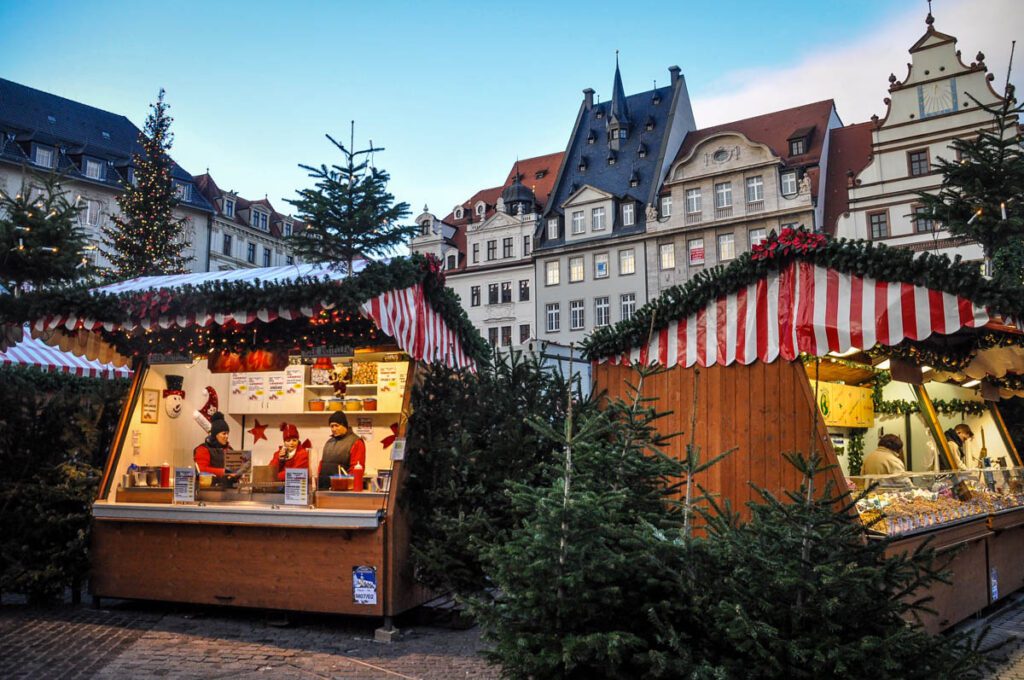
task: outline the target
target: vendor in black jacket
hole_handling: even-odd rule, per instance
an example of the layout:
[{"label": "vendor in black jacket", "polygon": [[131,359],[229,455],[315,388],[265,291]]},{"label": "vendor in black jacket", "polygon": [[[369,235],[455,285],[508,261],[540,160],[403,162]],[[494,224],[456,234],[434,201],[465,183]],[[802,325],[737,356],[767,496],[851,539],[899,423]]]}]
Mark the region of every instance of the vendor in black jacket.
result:
[{"label": "vendor in black jacket", "polygon": [[339,465],[347,471],[357,463],[361,464],[365,470],[366,462],[366,449],[364,441],[350,430],[347,418],[343,412],[333,412],[329,419],[329,424],[331,431],[331,436],[324,445],[318,472],[317,488],[323,490],[330,489],[330,476],[339,473]]}]

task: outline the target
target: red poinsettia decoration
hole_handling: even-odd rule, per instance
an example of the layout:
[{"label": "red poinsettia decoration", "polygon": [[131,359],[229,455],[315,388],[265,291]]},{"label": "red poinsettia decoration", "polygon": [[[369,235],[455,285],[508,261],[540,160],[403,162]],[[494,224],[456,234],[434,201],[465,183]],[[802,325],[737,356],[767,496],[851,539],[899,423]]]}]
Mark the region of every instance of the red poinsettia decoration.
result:
[{"label": "red poinsettia decoration", "polygon": [[163,289],[144,292],[132,298],[129,304],[129,312],[134,318],[156,320],[162,315],[166,315],[170,308],[173,299],[170,291]]},{"label": "red poinsettia decoration", "polygon": [[762,242],[753,246],[751,259],[756,261],[779,259],[794,254],[805,254],[822,247],[827,243],[827,237],[821,233],[809,231],[803,228],[795,229],[787,226],[780,234],[776,235],[774,231]]},{"label": "red poinsettia decoration", "polygon": [[425,261],[423,268],[428,275],[428,279],[432,279],[436,281],[439,287],[443,287],[445,283],[445,274],[442,261],[438,257],[431,253],[427,253],[424,257]]}]

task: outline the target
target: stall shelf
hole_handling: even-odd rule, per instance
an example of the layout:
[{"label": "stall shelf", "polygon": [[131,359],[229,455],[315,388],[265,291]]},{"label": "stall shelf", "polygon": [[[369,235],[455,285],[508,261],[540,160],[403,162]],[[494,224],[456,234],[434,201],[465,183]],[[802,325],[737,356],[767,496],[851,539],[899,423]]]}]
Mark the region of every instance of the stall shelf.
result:
[{"label": "stall shelf", "polygon": [[[409,559],[409,522],[400,500],[405,476],[401,451],[410,411],[431,406],[412,402],[413,383],[435,363],[470,372],[487,356],[486,345],[446,287],[438,261],[419,255],[385,262],[359,262],[352,273],[311,265],[139,278],[99,288],[32,292],[0,307],[0,345],[20,339],[21,323],[30,323],[34,338],[62,350],[134,369],[133,380],[93,507],[90,589],[94,597],[132,598],[389,617],[422,603],[430,594],[415,581]],[[267,464],[280,442],[279,422],[290,421],[309,440],[313,481],[331,413],[303,408],[307,393],[327,395],[345,385],[311,385],[310,366],[314,361],[347,366],[372,359],[385,362],[377,384],[352,381],[353,393],[385,404],[381,411],[346,411],[350,430],[365,440],[364,474],[374,488],[330,491],[300,480],[285,492],[286,482],[256,477],[257,470],[275,474]],[[212,412],[220,410],[230,428],[229,443],[238,453],[238,477],[218,477],[208,489],[193,474],[192,450],[206,437]],[[260,385],[260,404],[242,404],[231,388],[243,384]],[[181,478],[168,481],[168,467]]]},{"label": "stall shelf", "polygon": [[[839,457],[821,405],[824,392],[816,381],[832,380],[868,389],[847,391],[859,399],[865,391],[869,402],[882,390],[881,374],[902,386],[885,413],[850,414],[877,423],[884,415],[887,428],[868,430],[875,436],[899,428],[912,443],[911,462],[923,461],[986,481],[981,470],[963,470],[938,421],[938,404],[946,413],[975,406],[932,401],[925,387],[939,381],[966,388],[979,403],[1022,395],[1024,368],[1024,290],[1014,291],[981,276],[976,266],[864,242],[830,241],[824,234],[786,228],[724,267],[715,268],[663,293],[628,320],[594,333],[585,343],[596,391],[606,390],[609,398],[625,397],[636,380],[635,365],[660,365],[666,369],[644,379],[644,396],[658,398],[658,409],[671,414],[659,421],[663,432],[685,432],[670,444],[668,453],[681,457],[690,441],[709,455],[732,449],[733,453],[697,477],[703,488],[739,509],[757,498],[751,484],[784,498],[787,491],[797,491],[802,478],[783,458],[782,452],[815,450],[829,467],[824,474],[837,490],[848,489],[848,456]],[[954,562],[954,582],[950,592],[915,593],[935,595],[939,614],[925,625],[932,631],[947,628],[989,603],[988,548],[1003,537],[988,525],[988,512],[967,518],[937,516],[933,526],[898,538],[889,550],[909,550],[928,534],[939,547],[967,546]],[[1003,462],[1012,468],[1022,464],[1003,428],[986,421],[988,436],[1002,439]],[[996,551],[1024,561],[1015,537]],[[689,430],[696,409],[696,430]]]}]

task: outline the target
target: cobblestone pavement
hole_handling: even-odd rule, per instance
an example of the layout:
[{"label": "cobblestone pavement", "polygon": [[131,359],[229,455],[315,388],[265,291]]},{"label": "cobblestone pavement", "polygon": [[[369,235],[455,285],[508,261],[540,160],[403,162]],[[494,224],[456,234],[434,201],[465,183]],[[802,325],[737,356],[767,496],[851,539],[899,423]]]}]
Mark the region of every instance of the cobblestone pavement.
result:
[{"label": "cobblestone pavement", "polygon": [[988,625],[990,629],[989,635],[986,639],[987,643],[1005,643],[992,657],[1001,661],[996,672],[988,676],[992,680],[1024,680],[1024,594],[1018,593],[1008,598],[1013,601],[985,620],[975,625],[979,626]]},{"label": "cobblestone pavement", "polygon": [[455,630],[437,625],[405,625],[396,641],[389,645],[373,642],[373,632],[379,621],[321,617],[292,617],[287,626],[271,619],[267,613],[234,610],[174,609],[151,603],[118,603],[100,610],[71,606],[44,608],[15,605],[0,606],[0,678],[94,678],[108,680],[142,677],[183,678],[334,678],[401,679],[497,678],[499,673],[477,654],[482,647],[477,629]]}]

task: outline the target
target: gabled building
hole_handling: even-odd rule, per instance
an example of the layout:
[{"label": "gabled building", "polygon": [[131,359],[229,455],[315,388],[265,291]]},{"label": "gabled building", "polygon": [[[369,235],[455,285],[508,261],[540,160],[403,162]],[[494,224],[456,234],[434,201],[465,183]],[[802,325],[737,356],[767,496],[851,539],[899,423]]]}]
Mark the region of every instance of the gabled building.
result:
[{"label": "gabled building", "polygon": [[594,90],[587,87],[553,188],[534,238],[534,256],[538,339],[564,344],[580,340],[595,327],[626,319],[650,298],[647,283],[645,242],[648,226],[670,210],[670,204],[659,204],[659,189],[686,135],[696,127],[685,82],[678,67],[669,67],[669,85],[627,97],[617,63],[609,102],[597,103]]},{"label": "gabled building", "polygon": [[196,187],[214,208],[210,240],[210,271],[298,264],[298,260],[287,245],[286,238],[304,229],[304,224],[291,216],[277,212],[266,198],[252,201],[242,198],[235,192],[222,190],[210,174],[206,173],[195,178]]},{"label": "gabled building", "polygon": [[694,276],[700,271],[732,260],[774,231],[799,226],[816,229],[823,221],[826,168],[831,134],[842,125],[831,99],[693,131],[687,135],[674,160],[660,193],[664,208],[658,218],[648,224],[649,243],[647,268],[649,289],[655,294]]},{"label": "gabled building", "polygon": [[501,186],[478,191],[468,200],[458,205],[441,221],[426,209],[415,219],[421,230],[410,245],[414,252],[432,252],[440,258],[447,271],[447,283],[459,296],[472,322],[492,345],[506,347],[524,343],[536,337],[532,254],[534,234],[539,217],[552,190],[562,156],[562,152],[518,160]]},{"label": "gabled building", "polygon": [[[116,199],[125,183],[134,182],[133,154],[143,152],[138,140],[140,130],[125,117],[0,78],[0,188],[15,195],[34,173],[56,172],[63,175],[63,186],[69,193],[84,202],[85,208],[80,214],[81,225],[91,243],[98,247],[83,254],[94,264],[101,266],[108,264],[98,248],[101,242],[101,229],[119,209]],[[171,174],[180,202],[174,215],[186,221],[184,254],[189,260],[192,271],[209,271],[207,246],[213,208],[198,189],[193,176],[175,163]]]},{"label": "gabled building", "polygon": [[940,157],[954,161],[957,153],[949,145],[956,139],[973,137],[979,129],[993,126],[992,117],[977,104],[998,105],[1002,100],[991,84],[995,74],[989,73],[981,51],[969,62],[963,58],[953,36],[935,30],[933,15],[927,14],[925,34],[910,48],[911,63],[903,79],[890,75],[885,117],[837,131],[831,153],[828,186],[830,204],[824,228],[838,237],[869,239],[915,250],[926,250],[979,261],[984,257],[980,245],[952,236],[922,211],[916,192],[937,192],[942,179],[932,164]]}]

